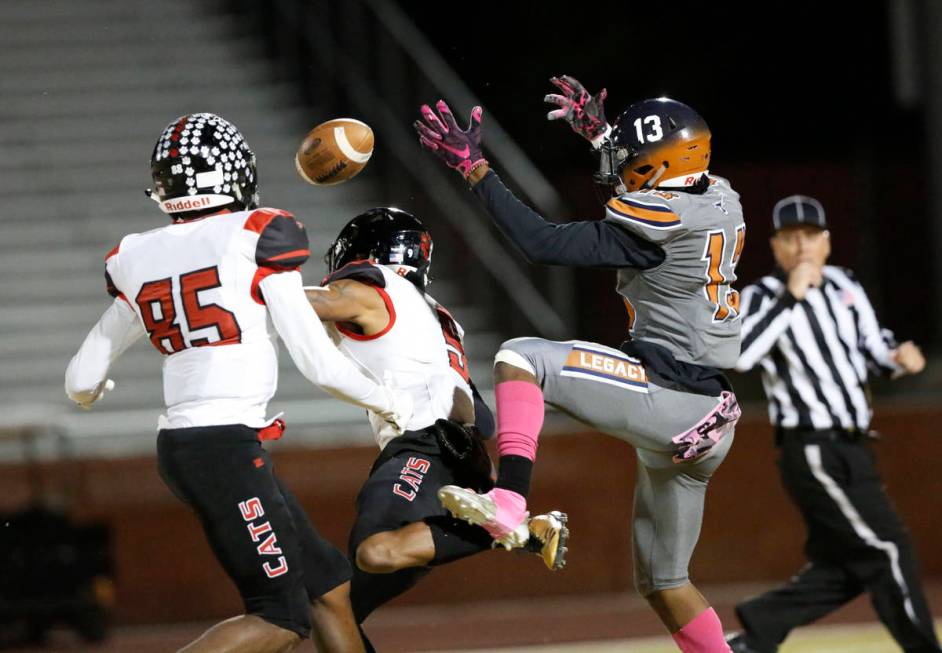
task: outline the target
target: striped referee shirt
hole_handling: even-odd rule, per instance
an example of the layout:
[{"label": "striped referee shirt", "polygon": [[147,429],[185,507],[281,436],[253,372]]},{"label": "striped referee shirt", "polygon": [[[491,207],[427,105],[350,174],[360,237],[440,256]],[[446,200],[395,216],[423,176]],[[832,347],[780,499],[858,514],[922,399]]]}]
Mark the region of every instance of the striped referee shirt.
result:
[{"label": "striped referee shirt", "polygon": [[848,270],[832,266],[824,266],[822,287],[809,289],[804,300],[798,302],[786,289],[787,276],[782,272],[764,277],[742,292],[742,346],[736,369],[744,372],[758,365],[761,369],[764,388],[769,401],[770,420],[773,425],[786,428],[868,430],[871,417],[867,388],[867,370],[884,375],[892,375],[901,369],[892,359],[891,350],[895,345],[892,333],[881,328],[864,290]]}]

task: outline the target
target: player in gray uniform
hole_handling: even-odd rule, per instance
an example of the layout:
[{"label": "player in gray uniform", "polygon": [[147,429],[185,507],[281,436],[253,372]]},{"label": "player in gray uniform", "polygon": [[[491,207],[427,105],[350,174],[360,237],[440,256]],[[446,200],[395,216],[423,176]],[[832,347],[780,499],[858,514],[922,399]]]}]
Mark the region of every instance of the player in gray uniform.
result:
[{"label": "player in gray uniform", "polygon": [[603,220],[553,225],[521,203],[489,168],[480,150],[480,107],[472,109],[470,128],[461,131],[444,101],[421,109],[424,121],[415,123],[422,144],[464,175],[499,227],[532,263],[615,268],[629,318],[629,339],[618,349],[583,341],[554,342],[538,338],[517,338],[503,344],[495,359],[499,469],[496,488],[483,495],[457,487],[443,488],[439,496],[455,515],[484,526],[498,542],[515,544],[523,538],[527,496],[545,402],[590,426],[631,443],[637,449],[638,473],[634,498],[633,539],[636,584],[684,652],[728,651],[717,614],[689,581],[687,567],[700,532],[706,484],[727,453],[740,412],[730,384],[720,370],[734,365],[739,353],[738,293],[731,288],[746,233],[739,199],[726,180],[709,175],[710,131],[702,118],[688,106],[664,97],[631,105],[610,128],[601,109],[604,92],[593,98],[571,76],[552,80],[564,93],[546,98],[561,107],[548,117],[565,119],[599,150],[601,162],[596,180],[614,189]]}]

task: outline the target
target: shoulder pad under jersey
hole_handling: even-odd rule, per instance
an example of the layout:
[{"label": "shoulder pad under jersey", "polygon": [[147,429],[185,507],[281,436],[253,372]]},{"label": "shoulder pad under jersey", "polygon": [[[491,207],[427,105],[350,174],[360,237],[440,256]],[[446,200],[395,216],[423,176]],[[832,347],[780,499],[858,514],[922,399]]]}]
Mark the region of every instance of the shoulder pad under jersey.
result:
[{"label": "shoulder pad under jersey", "polygon": [[256,263],[262,267],[267,267],[279,271],[296,269],[306,262],[310,255],[308,236],[302,223],[290,213],[276,209],[262,208],[250,213],[244,224],[245,229],[259,234],[255,255]]},{"label": "shoulder pad under jersey", "polygon": [[606,220],[614,222],[631,232],[635,233],[652,242],[661,243],[668,241],[684,231],[681,214],[686,202],[681,194],[667,191],[642,191],[626,193],[610,200],[606,205]]},{"label": "shoulder pad under jersey", "polygon": [[326,276],[322,282],[322,285],[326,285],[334,281],[345,279],[351,279],[377,287],[386,288],[386,280],[380,267],[367,260],[359,260],[357,261],[352,261],[341,268]]},{"label": "shoulder pad under jersey", "polygon": [[725,192],[732,192],[738,199],[739,195],[738,192],[733,189],[728,179],[723,177],[717,176],[711,174],[709,178],[710,180],[710,188],[716,188],[721,189]]}]

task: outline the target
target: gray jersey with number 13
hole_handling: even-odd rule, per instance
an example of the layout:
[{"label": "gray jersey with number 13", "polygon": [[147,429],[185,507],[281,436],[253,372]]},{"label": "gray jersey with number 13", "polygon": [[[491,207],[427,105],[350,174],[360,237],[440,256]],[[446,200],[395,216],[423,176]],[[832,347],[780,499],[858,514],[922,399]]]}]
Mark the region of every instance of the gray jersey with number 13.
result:
[{"label": "gray jersey with number 13", "polygon": [[704,194],[651,190],[626,193],[607,202],[605,219],[661,247],[667,256],[662,264],[652,269],[621,268],[618,272],[617,291],[623,298],[629,314],[629,330],[632,338],[658,344],[668,349],[676,360],[719,368],[733,368],[740,352],[739,294],[732,286],[736,279],[735,268],[744,246],[745,228],[739,196],[725,179],[711,176],[709,189]]}]

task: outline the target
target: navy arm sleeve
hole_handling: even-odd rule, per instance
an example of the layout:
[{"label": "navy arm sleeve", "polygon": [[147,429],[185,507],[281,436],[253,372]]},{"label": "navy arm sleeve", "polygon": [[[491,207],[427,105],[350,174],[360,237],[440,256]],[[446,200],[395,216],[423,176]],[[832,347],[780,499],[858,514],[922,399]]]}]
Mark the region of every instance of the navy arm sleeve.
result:
[{"label": "navy arm sleeve", "polygon": [[630,267],[648,269],[661,264],[666,256],[660,247],[631,234],[612,223],[600,221],[588,221],[559,224],[551,223],[521,202],[502,182],[496,173],[489,171],[482,180],[473,187],[473,191],[484,204],[502,233],[509,238],[530,263],[582,267]]}]

